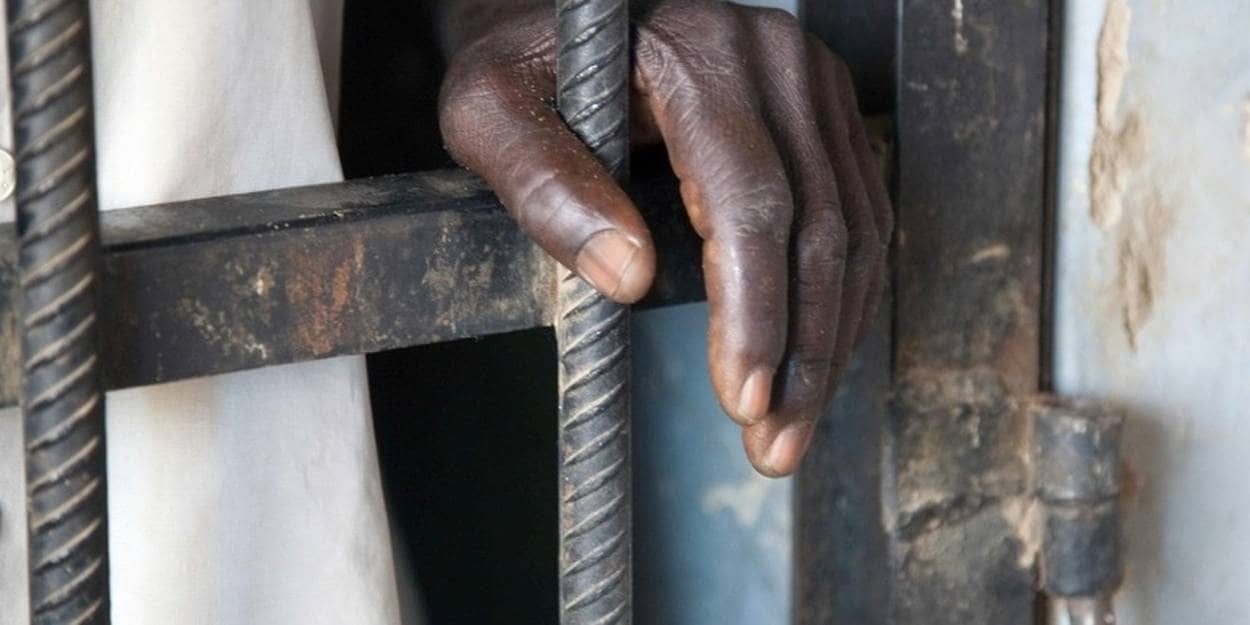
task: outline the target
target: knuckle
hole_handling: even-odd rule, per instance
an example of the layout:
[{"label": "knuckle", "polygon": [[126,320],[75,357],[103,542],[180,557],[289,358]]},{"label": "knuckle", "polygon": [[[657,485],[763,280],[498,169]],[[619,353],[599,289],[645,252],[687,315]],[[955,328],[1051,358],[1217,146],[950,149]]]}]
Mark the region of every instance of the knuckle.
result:
[{"label": "knuckle", "polygon": [[783,248],[787,245],[789,238],[789,209],[775,202],[762,204],[754,203],[744,203],[734,212],[724,237],[733,242],[758,245],[770,249]]},{"label": "knuckle", "polygon": [[870,215],[862,215],[858,220],[857,226],[849,235],[849,248],[847,254],[856,265],[868,264],[875,264],[880,260],[881,248],[881,241],[877,234],[876,227]]},{"label": "knuckle", "polygon": [[804,222],[800,230],[801,244],[830,250],[832,254],[845,256],[848,237],[848,230],[845,220],[839,211],[826,209],[815,211],[805,217]]},{"label": "knuckle", "polygon": [[848,254],[846,225],[837,211],[822,211],[806,218],[796,237],[796,256],[800,271],[798,273],[800,279],[813,282],[813,286],[828,280],[830,276],[844,272]]}]

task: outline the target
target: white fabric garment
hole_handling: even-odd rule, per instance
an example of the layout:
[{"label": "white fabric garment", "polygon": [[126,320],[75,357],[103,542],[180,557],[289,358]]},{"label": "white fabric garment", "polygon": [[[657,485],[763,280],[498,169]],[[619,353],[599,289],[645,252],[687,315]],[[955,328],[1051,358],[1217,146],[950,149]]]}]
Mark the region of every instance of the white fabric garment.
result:
[{"label": "white fabric garment", "polygon": [[[363,357],[348,357],[109,393],[107,403],[113,622],[128,624],[389,624],[398,622],[395,579],[374,443]],[[340,180],[330,95],[336,91],[342,0],[92,0],[100,203],[103,209]],[[0,411],[0,625],[26,624],[25,538],[20,425],[16,410]]]}]

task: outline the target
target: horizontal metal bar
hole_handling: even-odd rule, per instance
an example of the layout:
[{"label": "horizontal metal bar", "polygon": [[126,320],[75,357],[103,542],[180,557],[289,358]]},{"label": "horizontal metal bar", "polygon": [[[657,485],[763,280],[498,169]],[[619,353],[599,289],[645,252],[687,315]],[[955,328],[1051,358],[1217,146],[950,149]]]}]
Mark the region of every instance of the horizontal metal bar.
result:
[{"label": "horizontal metal bar", "polygon": [[[111,211],[101,215],[105,263],[103,295],[105,385],[117,389],[348,354],[359,354],[550,325],[555,275],[551,260],[521,233],[481,181],[464,171],[452,170],[400,175]],[[681,208],[675,182],[666,177],[636,183],[631,192],[652,228],[661,260],[655,289],[643,306],[663,306],[702,299],[699,243]],[[17,404],[19,379],[16,306],[16,243],[13,223],[0,225],[0,407]]]}]

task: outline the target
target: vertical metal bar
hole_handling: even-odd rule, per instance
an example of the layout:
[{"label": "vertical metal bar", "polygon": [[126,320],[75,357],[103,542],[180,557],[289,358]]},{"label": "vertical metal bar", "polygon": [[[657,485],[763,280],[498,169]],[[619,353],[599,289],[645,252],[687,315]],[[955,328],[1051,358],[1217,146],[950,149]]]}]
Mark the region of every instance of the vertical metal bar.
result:
[{"label": "vertical metal bar", "polygon": [[7,9],[17,185],[17,226],[19,249],[22,398],[26,463],[31,623],[106,623],[109,619],[104,416],[104,401],[100,383],[97,301],[100,273],[94,151],[88,0],[8,0]]},{"label": "vertical metal bar", "polygon": [[[1037,602],[1031,565],[1018,506],[1029,498],[1026,467],[1019,450],[1027,428],[1014,399],[1035,394],[1041,378],[1041,296],[1044,233],[1049,2],[940,4],[921,0],[900,0],[896,95],[897,195],[894,258],[893,389],[884,442],[887,474],[883,488],[892,559],[891,622],[897,625],[993,625],[1035,622]],[[994,119],[971,127],[959,120]]]},{"label": "vertical metal bar", "polygon": [[[632,561],[628,309],[601,296],[575,274],[561,268],[555,324],[559,355],[559,480],[560,484],[559,573],[560,622],[564,625],[604,625],[632,622]],[[558,107],[564,118],[616,179],[623,181],[628,177],[629,146],[628,127],[629,22],[627,0],[558,0]]]}]

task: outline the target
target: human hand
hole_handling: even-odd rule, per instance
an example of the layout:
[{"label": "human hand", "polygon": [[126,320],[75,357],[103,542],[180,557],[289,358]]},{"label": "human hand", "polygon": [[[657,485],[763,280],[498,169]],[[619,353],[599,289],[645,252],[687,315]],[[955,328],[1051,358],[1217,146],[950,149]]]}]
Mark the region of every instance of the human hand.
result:
[{"label": "human hand", "polygon": [[[710,313],[709,352],[713,385],[724,411],[741,426],[748,460],[765,476],[793,473],[811,441],[814,423],[832,398],[840,376],[874,314],[885,284],[884,259],[894,220],[882,177],[868,142],[846,66],[787,13],[707,0],[662,0],[637,21],[632,76],[632,136],[635,144],[665,143],[691,223],[704,242],[703,259]],[[561,120],[555,109],[555,13],[548,3],[508,2],[507,18],[456,38],[440,101],[440,123],[451,156],[486,179],[521,227],[554,257],[615,301],[632,304],[647,292],[655,272],[655,250],[644,223],[632,202]]]}]

